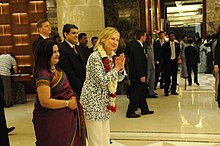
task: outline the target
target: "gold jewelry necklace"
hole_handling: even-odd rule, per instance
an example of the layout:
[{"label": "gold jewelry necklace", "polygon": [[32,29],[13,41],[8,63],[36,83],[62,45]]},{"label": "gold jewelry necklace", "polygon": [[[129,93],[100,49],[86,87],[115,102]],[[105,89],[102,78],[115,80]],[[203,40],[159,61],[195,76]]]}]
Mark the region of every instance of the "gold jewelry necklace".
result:
[{"label": "gold jewelry necklace", "polygon": [[54,73],[55,73],[56,69],[57,68],[52,69],[51,67],[51,72]]}]

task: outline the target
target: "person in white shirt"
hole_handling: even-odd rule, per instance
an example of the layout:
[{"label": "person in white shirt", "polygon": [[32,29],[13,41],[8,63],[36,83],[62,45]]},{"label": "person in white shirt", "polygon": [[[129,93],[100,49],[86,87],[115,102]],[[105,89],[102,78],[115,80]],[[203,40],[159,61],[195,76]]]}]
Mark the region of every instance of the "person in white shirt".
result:
[{"label": "person in white shirt", "polygon": [[2,98],[3,96],[3,102],[4,100],[5,107],[9,107],[13,106],[12,96],[11,81],[11,71],[9,70],[13,69],[15,73],[16,71],[17,73],[17,64],[15,59],[14,59],[15,57],[13,53],[8,53],[10,54],[6,54],[0,55],[0,82],[3,88],[1,92],[0,93]]}]

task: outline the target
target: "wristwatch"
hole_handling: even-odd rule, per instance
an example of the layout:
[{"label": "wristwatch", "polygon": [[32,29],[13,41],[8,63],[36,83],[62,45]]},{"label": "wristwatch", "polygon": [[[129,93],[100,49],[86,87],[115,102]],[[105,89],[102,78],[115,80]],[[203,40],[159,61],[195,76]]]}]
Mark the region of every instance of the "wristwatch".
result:
[{"label": "wristwatch", "polygon": [[67,108],[69,104],[69,100],[65,100],[66,104],[66,106]]}]

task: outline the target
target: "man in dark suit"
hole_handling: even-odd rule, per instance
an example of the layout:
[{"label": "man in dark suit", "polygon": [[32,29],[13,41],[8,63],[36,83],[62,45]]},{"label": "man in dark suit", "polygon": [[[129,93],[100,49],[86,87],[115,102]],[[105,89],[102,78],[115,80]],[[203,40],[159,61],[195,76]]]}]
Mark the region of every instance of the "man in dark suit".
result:
[{"label": "man in dark suit", "polygon": [[180,46],[178,42],[176,41],[175,40],[175,34],[172,32],[170,32],[169,35],[169,41],[165,43],[164,44],[162,47],[162,55],[164,62],[165,67],[166,65],[165,72],[165,83],[164,92],[165,96],[169,96],[169,89],[171,80],[170,77],[172,77],[171,94],[175,95],[179,95],[178,94],[176,91],[177,81],[178,63],[178,58],[180,50]]},{"label": "man in dark suit", "polygon": [[82,61],[86,63],[90,55],[93,51],[92,49],[88,48],[87,43],[88,45],[88,38],[86,33],[80,33],[78,36],[79,43],[79,47],[83,54],[83,58],[84,60]]},{"label": "man in dark suit", "polygon": [[146,34],[145,32],[141,30],[137,30],[135,36],[137,40],[131,41],[133,42],[128,44],[132,46],[129,47],[128,59],[129,57],[129,77],[131,81],[131,96],[129,97],[130,103],[129,103],[126,115],[127,118],[137,118],[141,116],[139,114],[138,116],[135,112],[138,107],[142,108],[141,109],[141,115],[152,114],[155,112],[149,110],[147,103],[145,97],[146,99],[147,93],[146,95],[147,86],[147,82],[146,84],[147,78],[147,59],[144,52],[143,43],[146,39]]},{"label": "man in dark suit", "polygon": [[161,74],[160,83],[160,88],[164,88],[164,66],[161,64],[163,63],[161,51],[162,51],[162,47],[165,42],[165,37],[164,39],[165,34],[164,31],[160,31],[159,34],[159,38],[155,40],[153,46],[154,50],[155,64],[155,90],[159,81],[160,74]]},{"label": "man in dark suit", "polygon": [[188,45],[185,49],[185,53],[186,63],[188,75],[188,81],[189,85],[192,85],[192,79],[191,74],[193,68],[194,76],[194,83],[198,85],[199,85],[198,80],[198,63],[200,63],[199,54],[199,50],[196,49],[193,45],[193,40],[191,37],[189,40],[188,38],[189,47]]},{"label": "man in dark suit", "polygon": [[0,132],[1,130],[0,135],[0,145],[3,146],[7,146],[11,145],[9,143],[8,133],[7,131],[8,131],[7,129],[5,116],[3,102],[1,98],[0,100]]},{"label": "man in dark suit", "polygon": [[[1,130],[0,135],[0,145],[3,146],[9,146],[10,144],[9,145],[8,131],[6,121],[4,109],[4,103],[3,98],[4,97],[0,97],[0,132]],[[0,79],[0,92],[2,93],[3,91],[2,79],[1,81]],[[2,95],[1,93],[0,96],[2,96]]]},{"label": "man in dark suit", "polygon": [[[219,70],[220,64],[220,36],[218,33],[219,36],[217,40],[217,43],[215,48],[214,57],[214,70],[215,72],[220,74]],[[218,85],[218,91],[217,98],[218,106],[220,109],[220,85]],[[219,34],[220,32],[220,31],[218,32]],[[220,77],[219,80],[220,82]]]},{"label": "man in dark suit", "polygon": [[93,36],[91,39],[91,41],[92,47],[88,49],[91,49],[93,52],[93,49],[96,44],[98,40],[98,37],[97,36]]},{"label": "man in dark suit", "polygon": [[78,27],[74,25],[70,24],[66,24],[63,28],[63,34],[64,40],[59,46],[59,50],[60,54],[58,66],[62,69],[63,69],[67,76],[69,82],[73,90],[78,96],[79,97],[81,93],[81,91],[85,77],[86,70],[85,66],[85,62],[83,62],[83,54],[79,48],[76,44],[78,43]]},{"label": "man in dark suit", "polygon": [[[126,71],[129,75],[129,56],[128,56],[130,53],[131,47],[133,43],[137,41],[136,36],[136,30],[134,33],[133,31],[132,40],[127,43],[125,49],[124,48],[124,53],[126,57],[126,62],[125,65]],[[131,96],[131,88],[130,79],[129,76],[125,77],[125,79],[126,77],[128,82],[127,91],[127,98],[130,98]]]},{"label": "man in dark suit", "polygon": [[36,51],[37,46],[41,39],[42,40],[48,38],[49,38],[49,36],[51,33],[51,26],[50,22],[46,19],[40,19],[37,23],[37,28],[39,33],[39,37],[32,43],[32,49],[34,55],[35,53],[35,49]]}]

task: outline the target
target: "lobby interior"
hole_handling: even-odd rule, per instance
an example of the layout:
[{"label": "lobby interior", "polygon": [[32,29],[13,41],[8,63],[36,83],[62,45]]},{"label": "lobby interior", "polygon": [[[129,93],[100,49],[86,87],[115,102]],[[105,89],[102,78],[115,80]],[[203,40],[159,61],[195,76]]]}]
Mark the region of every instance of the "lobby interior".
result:
[{"label": "lobby interior", "polygon": [[[214,96],[214,78],[212,74],[200,74],[199,75],[200,87],[195,84],[187,87],[185,91],[185,80],[178,75],[178,81],[179,85],[177,91],[179,95],[173,95],[165,97],[162,89],[158,89],[155,91],[159,94],[159,98],[155,99],[147,99],[150,109],[155,111],[155,114],[142,116],[137,119],[128,119],[125,115],[129,101],[125,95],[118,95],[117,99],[117,103],[118,108],[116,113],[111,114],[111,137],[114,143],[110,146],[185,146],[220,146],[220,129],[219,125],[220,119],[220,110]],[[6,116],[8,127],[15,126],[15,130],[9,134],[11,146],[35,146],[35,138],[32,120],[35,97],[35,94],[27,94],[27,103],[23,104],[17,104],[10,108],[5,109]],[[141,111],[137,111],[138,114]]]},{"label": "lobby interior", "polygon": [[[114,1],[110,0],[0,0],[0,40],[0,53],[7,53],[11,51],[15,53],[19,68],[23,76],[15,77],[15,81],[23,84],[25,88],[25,95],[27,98],[27,102],[23,104],[15,104],[13,107],[5,109],[6,118],[8,127],[15,126],[16,128],[9,136],[11,146],[35,146],[35,138],[32,120],[35,97],[33,89],[32,73],[32,55],[31,44],[38,35],[36,27],[36,22],[41,18],[48,18],[53,27],[53,35],[59,33],[62,37],[62,26],[67,23],[71,23],[76,24],[79,28],[80,32],[86,32],[90,38],[93,36],[97,36],[104,27],[111,26],[117,27],[121,34],[122,41],[119,46],[123,48],[130,38],[129,34],[137,28],[141,28],[147,32],[153,34],[158,31],[163,30],[167,32],[172,31],[179,32],[179,37],[185,32],[192,36],[197,31],[203,39],[209,34],[215,33],[218,29],[220,25],[220,19],[217,14],[220,14],[220,0],[134,0],[118,0]],[[179,95],[173,95],[165,97],[161,88],[156,90],[159,96],[157,99],[147,99],[150,109],[154,110],[156,114],[143,116],[137,119],[126,119],[125,114],[128,103],[126,95],[118,95],[117,102],[118,108],[117,112],[111,115],[111,137],[113,141],[112,146],[210,146],[220,146],[220,111],[214,96],[214,78],[212,74],[199,73],[199,80],[200,86],[194,85],[185,87],[185,80],[178,75],[178,91]]]}]

